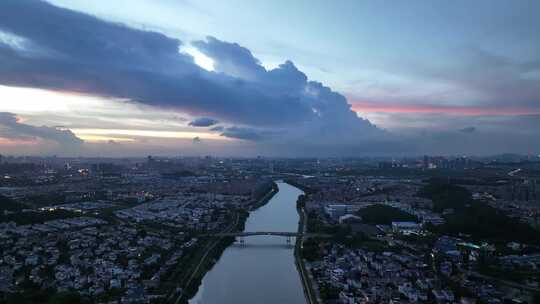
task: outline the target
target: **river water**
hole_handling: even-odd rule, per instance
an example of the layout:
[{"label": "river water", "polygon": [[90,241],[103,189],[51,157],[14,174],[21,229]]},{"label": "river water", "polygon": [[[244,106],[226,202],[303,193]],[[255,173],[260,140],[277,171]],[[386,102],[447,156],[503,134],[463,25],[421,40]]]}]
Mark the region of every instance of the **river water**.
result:
[{"label": "river water", "polygon": [[[235,243],[226,249],[217,263],[204,277],[197,293],[188,303],[192,304],[306,304],[300,278],[295,265],[294,256],[294,238],[288,245],[285,237],[273,236],[252,236],[244,238],[244,244]],[[245,231],[266,231],[293,232],[297,231],[299,219],[296,208],[296,201],[298,196],[304,192],[284,182],[277,182],[280,191],[264,206],[251,213],[246,223]]]}]

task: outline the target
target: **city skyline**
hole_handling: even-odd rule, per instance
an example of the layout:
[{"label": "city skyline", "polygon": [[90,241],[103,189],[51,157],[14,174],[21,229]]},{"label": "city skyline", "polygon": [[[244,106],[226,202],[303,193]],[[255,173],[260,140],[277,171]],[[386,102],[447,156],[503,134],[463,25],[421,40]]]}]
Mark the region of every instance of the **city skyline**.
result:
[{"label": "city skyline", "polygon": [[141,1],[128,6],[122,1],[79,2],[57,0],[49,2],[31,1],[3,1],[0,5],[0,148],[1,154],[83,156],[198,155],[247,156],[337,156],[451,154],[485,155],[503,153],[539,154],[540,148],[540,41],[535,32],[540,23],[535,17],[539,4],[532,1],[508,2],[503,1],[407,2],[342,1],[334,5],[323,2],[241,2],[219,3],[203,2]]}]

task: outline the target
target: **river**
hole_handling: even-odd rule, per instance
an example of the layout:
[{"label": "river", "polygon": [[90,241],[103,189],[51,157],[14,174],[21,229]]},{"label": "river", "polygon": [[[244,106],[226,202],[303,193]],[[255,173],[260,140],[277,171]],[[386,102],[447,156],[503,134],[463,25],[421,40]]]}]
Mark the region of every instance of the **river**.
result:
[{"label": "river", "polygon": [[[294,238],[290,244],[286,244],[286,238],[277,236],[252,236],[244,238],[245,244],[236,243],[227,248],[219,260],[209,272],[204,277],[197,293],[188,303],[193,304],[277,304],[306,304],[300,278],[295,265],[294,256]],[[297,188],[282,182],[277,182],[279,190],[268,203],[250,214],[245,225],[245,231],[269,231],[290,232],[297,231],[299,219],[296,208],[297,197],[304,193]]]}]

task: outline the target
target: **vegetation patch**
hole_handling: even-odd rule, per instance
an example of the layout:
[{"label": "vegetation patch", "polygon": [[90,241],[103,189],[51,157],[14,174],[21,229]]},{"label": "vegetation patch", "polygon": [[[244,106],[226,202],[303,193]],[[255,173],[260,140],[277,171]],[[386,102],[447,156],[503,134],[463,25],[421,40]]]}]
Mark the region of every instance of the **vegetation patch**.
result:
[{"label": "vegetation patch", "polygon": [[362,217],[362,221],[366,223],[373,224],[378,224],[389,225],[395,221],[412,221],[416,222],[418,221],[417,217],[413,215],[396,208],[389,206],[377,204],[358,210],[357,214]]}]

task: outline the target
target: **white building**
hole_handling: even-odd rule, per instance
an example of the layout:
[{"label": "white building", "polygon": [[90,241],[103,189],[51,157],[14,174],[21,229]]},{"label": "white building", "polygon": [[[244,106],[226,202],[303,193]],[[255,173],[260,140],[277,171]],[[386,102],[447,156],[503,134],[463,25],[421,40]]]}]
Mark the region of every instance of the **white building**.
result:
[{"label": "white building", "polygon": [[415,222],[392,222],[392,231],[396,233],[409,234],[417,234],[421,229],[421,225]]}]

